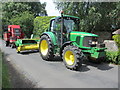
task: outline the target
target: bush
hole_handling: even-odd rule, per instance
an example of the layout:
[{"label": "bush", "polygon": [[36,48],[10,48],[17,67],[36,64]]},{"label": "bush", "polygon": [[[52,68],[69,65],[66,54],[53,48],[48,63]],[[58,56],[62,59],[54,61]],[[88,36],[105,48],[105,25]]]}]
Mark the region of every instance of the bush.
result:
[{"label": "bush", "polygon": [[116,43],[116,44],[118,47],[118,54],[116,55],[118,55],[116,60],[119,65],[120,63],[120,34],[115,34],[117,35],[113,35],[113,38]]},{"label": "bush", "polygon": [[117,45],[119,49],[120,52],[120,34],[115,34],[117,35],[113,35],[113,38]]},{"label": "bush", "polygon": [[109,62],[116,64],[120,64],[120,59],[119,61],[120,57],[118,51],[107,51],[106,54],[106,61]]},{"label": "bush", "polygon": [[50,19],[54,17],[55,16],[39,16],[35,18],[34,21],[34,27],[33,34],[36,35],[40,35],[48,29],[50,23]]}]

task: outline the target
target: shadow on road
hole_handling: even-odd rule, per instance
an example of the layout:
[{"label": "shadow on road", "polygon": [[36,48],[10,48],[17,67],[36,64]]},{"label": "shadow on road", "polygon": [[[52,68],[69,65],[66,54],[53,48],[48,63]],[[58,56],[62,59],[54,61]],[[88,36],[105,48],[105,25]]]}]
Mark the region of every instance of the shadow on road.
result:
[{"label": "shadow on road", "polygon": [[[81,72],[85,72],[90,70],[89,66],[95,67],[96,68],[100,70],[109,70],[113,68],[113,67],[108,64],[110,63],[103,63],[105,62],[98,64],[87,61],[84,61],[81,68],[77,71]],[[49,61],[50,62],[62,62],[63,61],[61,57],[59,56],[55,56],[54,59]]]},{"label": "shadow on road", "polygon": [[56,62],[62,62],[63,61],[61,57],[59,56],[55,56],[53,60]]},{"label": "shadow on road", "polygon": [[53,60],[48,60],[51,62],[62,62],[63,61],[61,57],[59,55],[55,55],[57,56],[54,56]]},{"label": "shadow on road", "polygon": [[105,63],[103,62],[99,64],[94,63],[87,61],[85,61],[80,69],[80,70],[77,71],[84,72],[89,71],[90,70],[89,66],[95,67],[96,68],[100,70],[104,70],[102,71],[106,70],[109,70],[113,68],[113,67],[108,64],[110,63]]},{"label": "shadow on road", "polygon": [[23,55],[27,55],[39,52],[38,50],[31,50],[29,51],[24,51],[20,53]]},{"label": "shadow on road", "polygon": [[[26,77],[25,76],[24,74],[17,69],[13,63],[8,60],[8,56],[9,58],[10,54],[5,54],[4,52],[3,56],[4,60],[3,58],[4,61],[3,62],[5,65],[9,75],[11,86],[10,88],[34,88],[36,85],[36,83],[30,80]],[[6,80],[9,78],[7,76],[7,79],[3,79]]]}]

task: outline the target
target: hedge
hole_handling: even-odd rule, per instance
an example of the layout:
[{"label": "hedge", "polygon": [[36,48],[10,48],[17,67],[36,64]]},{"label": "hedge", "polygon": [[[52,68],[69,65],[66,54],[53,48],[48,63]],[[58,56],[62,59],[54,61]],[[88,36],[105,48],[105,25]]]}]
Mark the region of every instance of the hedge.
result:
[{"label": "hedge", "polygon": [[116,43],[116,44],[118,47],[118,51],[114,52],[107,52],[106,55],[107,58],[105,59],[109,62],[113,62],[111,63],[119,64],[120,66],[120,34],[115,34],[117,35],[113,35],[113,37],[112,37]]},{"label": "hedge", "polygon": [[120,56],[118,52],[119,51],[107,51],[106,54],[106,60],[104,61],[108,61],[107,62],[116,64],[120,65]]},{"label": "hedge", "polygon": [[35,18],[34,21],[34,27],[33,34],[36,35],[40,35],[45,31],[47,30],[50,24],[50,19],[56,16],[39,16]]},{"label": "hedge", "polygon": [[116,43],[118,47],[118,48],[120,52],[120,34],[115,34],[117,35],[113,35],[113,37],[112,37]]}]

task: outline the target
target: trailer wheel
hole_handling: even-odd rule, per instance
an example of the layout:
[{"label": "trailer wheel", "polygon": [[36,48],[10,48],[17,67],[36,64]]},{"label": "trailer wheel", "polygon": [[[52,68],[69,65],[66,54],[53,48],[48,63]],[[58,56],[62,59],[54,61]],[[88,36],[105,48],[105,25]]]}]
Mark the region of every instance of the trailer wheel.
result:
[{"label": "trailer wheel", "polygon": [[77,70],[79,70],[82,65],[82,64],[84,57],[82,56],[84,56],[80,49],[77,47],[72,45],[68,45],[70,46],[67,46],[63,49],[62,58],[65,65],[68,69]]},{"label": "trailer wheel", "polygon": [[11,48],[15,48],[16,47],[15,44],[11,44]]},{"label": "trailer wheel", "polygon": [[52,60],[54,56],[53,49],[52,41],[51,40],[47,35],[45,35],[41,36],[41,37],[39,45],[39,50],[41,57],[45,60]]},{"label": "trailer wheel", "polygon": [[7,46],[5,47],[9,46],[9,41],[6,41],[5,45]]},{"label": "trailer wheel", "polygon": [[16,49],[17,53],[20,53],[20,47],[17,47]]}]

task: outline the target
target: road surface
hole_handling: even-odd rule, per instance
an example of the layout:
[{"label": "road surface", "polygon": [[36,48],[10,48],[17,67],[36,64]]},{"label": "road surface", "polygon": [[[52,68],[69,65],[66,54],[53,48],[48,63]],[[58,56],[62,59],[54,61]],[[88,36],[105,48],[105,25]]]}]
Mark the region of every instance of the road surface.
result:
[{"label": "road surface", "polygon": [[31,52],[31,51],[23,53],[24,54],[17,54],[15,49],[11,49],[10,47],[5,47],[4,41],[0,40],[0,47],[7,57],[9,62],[10,62],[21,72],[28,78],[36,84],[36,87],[41,88],[118,88],[118,67],[117,65],[109,64],[101,63],[103,64],[94,64],[87,62],[83,64],[82,69],[81,71],[74,71],[67,69],[66,68],[63,63],[58,56],[54,61],[45,61],[41,58],[39,53],[37,52]]}]

